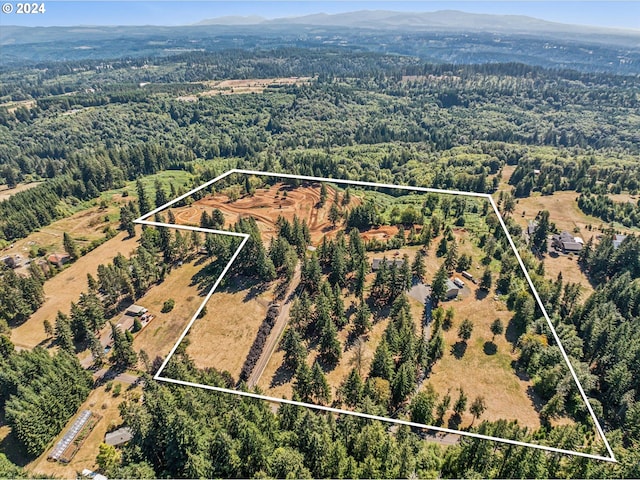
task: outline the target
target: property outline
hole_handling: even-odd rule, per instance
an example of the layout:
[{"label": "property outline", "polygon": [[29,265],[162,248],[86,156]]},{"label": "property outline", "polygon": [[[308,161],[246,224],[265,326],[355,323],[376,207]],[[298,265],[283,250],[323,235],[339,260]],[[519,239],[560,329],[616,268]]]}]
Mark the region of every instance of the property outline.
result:
[{"label": "property outline", "polygon": [[[258,399],[279,403],[284,403],[334,413],[351,415],[363,418],[474,438],[487,440],[563,454],[616,463],[616,458],[556,331],[502,217],[492,196],[487,193],[470,192],[403,185],[398,185],[352,180],[240,169],[233,168],[216,177],[137,218],[134,223],[208,233],[240,237],[242,241],[218,277],[154,376],[154,380]],[[470,197],[483,198],[489,201],[508,240],[537,303],[550,329],[597,430],[610,456],[609,457],[485,435],[442,427],[423,424],[320,405],[225,388],[174,379],[161,375],[163,370],[213,294],[249,238],[249,234],[151,221],[148,218],[203,189],[233,174],[263,176],[369,187],[466,196]]]}]

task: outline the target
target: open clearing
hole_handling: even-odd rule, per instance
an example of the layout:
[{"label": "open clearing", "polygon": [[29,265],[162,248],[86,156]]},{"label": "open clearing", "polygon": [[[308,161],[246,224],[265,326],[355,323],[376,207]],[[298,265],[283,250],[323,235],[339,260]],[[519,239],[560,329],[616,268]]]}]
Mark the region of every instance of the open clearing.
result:
[{"label": "open clearing", "polygon": [[[267,188],[257,189],[254,195],[247,195],[231,203],[227,195],[221,194],[209,195],[195,202],[189,207],[173,209],[177,224],[199,224],[203,210],[210,213],[217,208],[225,215],[226,227],[236,222],[240,218],[251,217],[255,218],[262,235],[263,240],[267,243],[277,232],[276,221],[281,216],[290,221],[296,216],[301,220],[307,221],[311,235],[311,243],[315,245],[319,243],[324,236],[335,230],[328,219],[329,210],[335,195],[335,191],[331,186],[327,186],[327,200],[323,208],[317,208],[320,198],[320,186],[307,186],[294,189],[280,184]],[[349,209],[358,204],[358,200],[353,197]]]},{"label": "open clearing", "polygon": [[[144,296],[137,300],[136,304],[144,306],[155,318],[140,332],[134,338],[133,346],[136,351],[144,350],[152,362],[157,356],[165,357],[169,352],[203,300],[199,293],[198,285],[193,283],[192,278],[203,268],[201,256],[177,268],[174,268],[161,284],[152,287]],[[170,312],[162,313],[163,303],[170,298],[175,300],[175,306]],[[214,311],[213,305],[209,303]]]},{"label": "open clearing", "polygon": [[[44,249],[50,253],[64,253],[63,244],[63,233],[68,233],[76,242],[80,249],[94,240],[104,238],[105,234],[103,230],[108,227],[117,228],[119,221],[119,207],[113,205],[106,208],[95,206],[74,214],[66,218],[57,221],[32,233],[23,239],[18,240],[1,251],[3,255],[10,255],[19,254],[26,260],[32,250]],[[120,195],[113,195],[113,202],[118,205],[122,201]]]},{"label": "open clearing", "polygon": [[[513,314],[506,307],[503,302],[493,300],[492,293],[481,301],[475,300],[475,293],[479,287],[469,282],[469,287],[474,294],[460,300],[442,303],[443,308],[453,307],[455,314],[452,326],[444,334],[446,345],[444,357],[435,363],[428,381],[442,397],[448,390],[454,402],[458,394],[458,388],[462,387],[469,398],[468,406],[477,396],[482,395],[486,400],[487,409],[481,418],[492,421],[500,419],[517,420],[520,425],[536,428],[540,426],[540,420],[531,395],[531,381],[517,377],[511,363],[517,360],[517,355],[513,351],[513,345],[502,335],[496,337],[494,342],[497,346],[497,354],[489,355],[484,352],[485,344],[493,339],[489,326],[497,318],[501,319],[506,328]],[[474,322],[473,332],[463,356],[459,358],[454,355],[453,347],[459,340],[457,336],[458,327],[466,317]],[[461,426],[465,427],[471,424],[472,416],[468,412],[463,416]]]},{"label": "open clearing", "polygon": [[213,294],[207,305],[207,313],[193,324],[186,338],[191,342],[186,350],[198,368],[215,368],[221,371],[227,371],[237,380],[260,326],[265,318],[268,306],[273,299],[273,289],[261,292],[246,287],[242,280],[233,280],[227,287]]},{"label": "open clearing", "polygon": [[262,93],[266,88],[271,87],[291,85],[307,83],[311,81],[311,77],[280,77],[282,78],[259,79],[240,79],[202,82],[197,82],[209,87],[209,90],[193,95],[178,97],[177,100],[188,101],[196,101],[199,96],[204,97],[208,96],[241,94],[254,93]]},{"label": "open clearing", "polygon": [[10,188],[6,185],[0,185],[0,202],[5,200],[9,198],[17,193],[31,189],[42,183],[43,182],[30,182],[32,183],[20,184],[13,188]]},{"label": "open clearing", "polygon": [[112,391],[107,391],[104,385],[92,390],[84,404],[80,406],[77,412],[67,423],[64,429],[53,441],[52,446],[59,440],[82,410],[88,409],[102,416],[94,428],[90,433],[70,463],[66,464],[56,462],[52,463],[47,460],[50,448],[45,451],[41,456],[26,466],[27,470],[33,474],[50,475],[60,478],[76,478],[78,472],[86,468],[94,471],[98,468],[95,461],[99,451],[99,445],[104,442],[105,435],[110,427],[118,426],[121,422],[118,405],[131,395],[138,396],[142,393],[140,387],[130,390],[123,383],[122,392],[119,396],[114,396]]},{"label": "open clearing", "polygon": [[76,261],[44,284],[44,290],[46,299],[43,305],[25,322],[12,330],[12,341],[17,346],[24,348],[33,348],[47,339],[44,330],[43,323],[46,318],[53,324],[58,310],[68,314],[70,310],[70,303],[77,301],[81,293],[87,290],[87,274],[91,273],[95,278],[99,264],[108,264],[119,252],[128,257],[137,246],[140,230],[138,229],[138,236],[133,238],[127,238],[127,232],[122,232]]}]

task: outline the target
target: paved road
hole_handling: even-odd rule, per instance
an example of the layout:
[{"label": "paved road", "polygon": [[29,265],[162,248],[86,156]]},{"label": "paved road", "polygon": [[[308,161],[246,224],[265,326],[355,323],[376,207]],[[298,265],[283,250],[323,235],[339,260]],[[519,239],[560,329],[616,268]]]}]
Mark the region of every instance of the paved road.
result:
[{"label": "paved road", "polygon": [[247,382],[249,390],[256,386],[267,365],[269,360],[276,348],[289,319],[289,312],[295,297],[294,293],[300,282],[301,278],[301,262],[298,262],[291,280],[284,296],[285,300],[281,307],[279,315],[267,339],[260,357],[253,370]]}]

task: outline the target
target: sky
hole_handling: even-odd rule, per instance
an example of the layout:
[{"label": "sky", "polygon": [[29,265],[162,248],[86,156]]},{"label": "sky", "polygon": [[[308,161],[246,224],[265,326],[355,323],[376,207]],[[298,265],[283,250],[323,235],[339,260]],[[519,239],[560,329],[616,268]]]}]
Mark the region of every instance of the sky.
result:
[{"label": "sky", "polygon": [[[0,0],[3,6],[0,15],[0,28],[4,25],[43,26],[110,25],[189,25],[205,19],[231,15],[257,15],[270,18],[305,15],[316,13],[336,13],[360,10],[392,10],[396,11],[425,12],[449,9],[475,13],[524,15],[555,22],[606,27],[640,29],[640,1],[551,1],[547,0],[529,1],[486,1],[480,0],[458,1],[454,0],[444,1],[295,1],[175,1],[171,0],[139,1],[97,1],[35,0],[39,4],[44,3],[45,13],[16,14],[17,2],[12,0]],[[4,13],[8,3],[13,7],[11,13]]]}]

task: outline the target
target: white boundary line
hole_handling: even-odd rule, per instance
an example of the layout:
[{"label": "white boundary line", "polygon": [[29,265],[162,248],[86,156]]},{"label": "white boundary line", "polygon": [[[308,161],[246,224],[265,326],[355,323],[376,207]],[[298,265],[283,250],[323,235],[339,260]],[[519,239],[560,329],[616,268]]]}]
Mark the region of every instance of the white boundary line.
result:
[{"label": "white boundary line", "polygon": [[[543,450],[550,452],[583,457],[598,460],[617,463],[613,452],[566,352],[562,345],[548,314],[543,304],[494,200],[490,194],[388,184],[340,179],[238,169],[232,169],[201,185],[134,220],[134,223],[239,237],[243,239],[231,258],[182,333],[153,378],[159,381],[188,386],[280,403],[295,405],[318,410],[404,425],[480,439]],[[370,187],[423,192],[459,195],[487,199],[493,208],[505,233],[520,266],[567,365],[590,414],[598,433],[602,439],[609,454],[609,457],[519,441],[495,437],[469,432],[417,423],[318,405],[242,391],[183,381],[161,376],[162,372],[180,344],[217,288],[248,239],[248,234],[150,221],[146,219],[197,192],[235,173],[240,174],[284,178]]]}]

